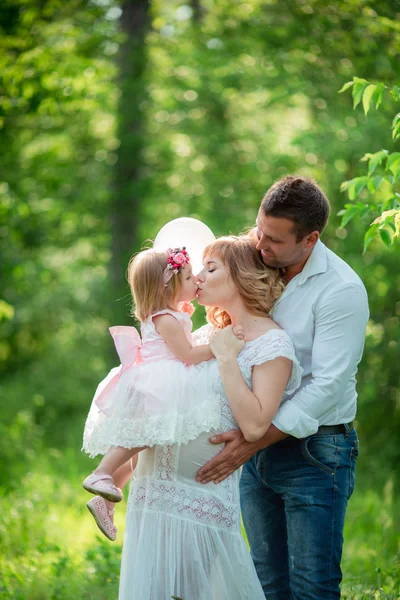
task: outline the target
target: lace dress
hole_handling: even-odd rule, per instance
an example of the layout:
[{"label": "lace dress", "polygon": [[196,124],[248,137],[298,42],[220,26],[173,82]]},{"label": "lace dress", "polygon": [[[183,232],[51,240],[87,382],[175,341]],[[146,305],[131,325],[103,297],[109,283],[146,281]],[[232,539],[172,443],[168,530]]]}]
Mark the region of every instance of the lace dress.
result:
[{"label": "lace dress", "polygon": [[122,326],[109,328],[122,364],[111,370],[96,390],[85,426],[83,440],[83,450],[93,457],[99,454],[105,454],[110,446],[132,447],[162,445],[173,443],[183,444],[194,439],[201,433],[219,427],[220,411],[210,392],[209,362],[188,366],[181,362],[171,351],[164,340],[156,331],[153,319],[156,315],[169,314],[178,320],[188,340],[192,342],[192,323],[189,314],[180,311],[162,310],[154,314],[141,324],[141,339],[135,328]]},{"label": "lace dress", "polygon": [[[240,529],[239,470],[220,483],[199,484],[195,479],[198,469],[219,452],[222,448],[209,442],[210,433],[202,433],[185,445],[172,444],[156,446],[142,451],[130,487],[120,581],[119,600],[170,600],[172,595],[185,600],[266,600]],[[287,334],[281,330],[272,330],[257,339],[246,344],[238,356],[238,364],[247,383],[250,387],[252,367],[282,355],[293,361],[292,374],[285,393],[292,393],[300,384],[302,370],[295,356],[293,346]],[[216,360],[209,362],[208,376],[214,406],[218,407],[220,418],[218,432],[225,432],[238,427],[230,409],[219,375]],[[200,330],[199,343],[207,341],[211,326],[206,326]]]}]

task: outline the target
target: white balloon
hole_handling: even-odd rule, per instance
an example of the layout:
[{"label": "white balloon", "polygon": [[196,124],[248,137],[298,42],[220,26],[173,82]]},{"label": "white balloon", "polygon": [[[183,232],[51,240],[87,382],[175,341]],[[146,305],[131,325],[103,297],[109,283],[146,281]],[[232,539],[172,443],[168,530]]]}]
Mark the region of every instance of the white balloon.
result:
[{"label": "white balloon", "polygon": [[196,219],[187,217],[181,217],[173,220],[164,225],[158,233],[154,241],[153,247],[159,249],[165,249],[185,246],[189,254],[194,275],[198,273],[202,270],[202,255],[205,248],[208,244],[215,240],[215,236],[209,227],[202,222]]}]

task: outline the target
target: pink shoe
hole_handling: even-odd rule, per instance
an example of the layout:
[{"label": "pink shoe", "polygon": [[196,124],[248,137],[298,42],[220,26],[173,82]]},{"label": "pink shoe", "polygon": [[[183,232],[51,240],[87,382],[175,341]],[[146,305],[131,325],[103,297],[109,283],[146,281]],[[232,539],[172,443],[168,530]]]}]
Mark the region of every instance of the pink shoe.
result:
[{"label": "pink shoe", "polygon": [[106,502],[101,496],[96,496],[87,502],[87,507],[94,519],[99,529],[106,537],[112,541],[116,540],[117,529],[114,524],[113,520],[114,510],[109,510]]},{"label": "pink shoe", "polygon": [[120,489],[116,487],[111,476],[107,474],[97,474],[94,472],[86,478],[83,483],[83,488],[92,493],[98,495],[107,500],[114,503],[120,502],[122,499],[122,493]]}]

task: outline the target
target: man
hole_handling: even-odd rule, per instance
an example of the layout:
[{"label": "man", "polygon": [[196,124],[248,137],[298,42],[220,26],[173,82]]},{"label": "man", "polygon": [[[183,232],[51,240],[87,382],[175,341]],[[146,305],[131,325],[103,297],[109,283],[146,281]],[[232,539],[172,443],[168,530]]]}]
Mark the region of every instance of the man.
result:
[{"label": "man", "polygon": [[[270,428],[260,442],[247,443],[240,432],[234,431],[211,438],[214,443],[226,442],[224,450],[199,471],[198,479],[204,483],[222,480],[245,462],[241,480],[241,504],[244,523],[258,575],[268,600],[332,600],[340,597],[341,563],[344,521],[347,502],[353,490],[355,462],[358,451],[358,439],[352,423],[356,413],[356,372],[362,353],[369,312],[366,291],[360,279],[349,266],[322,243],[319,238],[329,218],[329,203],[322,191],[313,181],[302,177],[288,176],[272,185],[263,199],[257,218],[257,247],[266,265],[282,269],[287,287],[274,306],[272,317],[291,337],[304,372],[300,389],[282,403]],[[220,346],[217,352],[229,354],[229,346]]]}]

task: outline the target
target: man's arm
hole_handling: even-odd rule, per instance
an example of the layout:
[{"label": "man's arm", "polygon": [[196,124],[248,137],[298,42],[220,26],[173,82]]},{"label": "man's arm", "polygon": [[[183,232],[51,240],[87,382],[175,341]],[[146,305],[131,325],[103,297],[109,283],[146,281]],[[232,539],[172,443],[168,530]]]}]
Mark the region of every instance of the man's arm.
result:
[{"label": "man's arm", "polygon": [[324,413],[328,412],[341,398],[341,394],[351,377],[355,376],[357,365],[361,357],[365,336],[365,330],[369,315],[367,298],[365,290],[360,285],[350,284],[337,289],[316,308],[316,319],[314,341],[312,353],[312,375],[310,383],[302,388],[280,407],[268,431],[261,440],[250,444],[246,442],[240,432],[234,431],[218,436],[214,443],[226,442],[226,447],[213,460],[208,462],[199,472],[200,480],[205,483],[212,480],[221,481],[248,460],[258,451],[283,439],[289,435],[299,438],[306,437],[315,433],[320,423],[324,423]]},{"label": "man's arm", "polygon": [[230,475],[253,456],[257,452],[262,449],[283,440],[289,436],[278,429],[272,424],[262,438],[256,442],[247,442],[240,430],[232,430],[223,434],[212,436],[209,440],[216,444],[225,443],[225,447],[218,455],[208,462],[200,469],[196,478],[201,483],[208,483],[211,481],[218,483]]},{"label": "man's arm", "polygon": [[354,284],[347,284],[331,292],[327,298],[320,298],[316,308],[314,340],[312,349],[311,380],[280,407],[273,421],[276,427],[297,438],[303,438],[316,432],[318,425],[329,424],[325,418],[341,400],[344,391],[356,374],[358,364],[361,358],[364,345],[366,327],[369,315],[367,296],[365,291],[361,286]]}]

